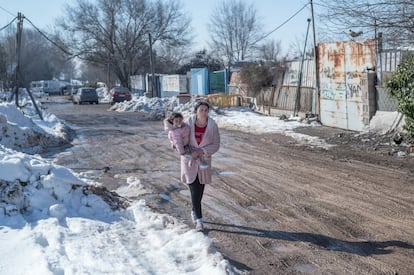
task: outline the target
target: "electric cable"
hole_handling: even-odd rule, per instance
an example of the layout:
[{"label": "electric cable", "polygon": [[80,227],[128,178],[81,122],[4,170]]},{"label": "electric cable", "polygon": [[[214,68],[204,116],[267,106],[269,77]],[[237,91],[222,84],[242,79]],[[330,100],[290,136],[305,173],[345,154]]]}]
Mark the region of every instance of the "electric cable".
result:
[{"label": "electric cable", "polygon": [[16,16],[15,15],[11,13],[11,12],[4,8],[0,6],[0,9],[4,11],[12,16]]},{"label": "electric cable", "polygon": [[28,21],[32,26],[32,27],[40,33],[44,38],[57,47],[61,50],[66,54],[72,57],[74,57],[74,55],[73,54],[69,52],[65,49],[52,40],[37,27],[26,17],[23,18]]},{"label": "electric cable", "polygon": [[0,31],[4,30],[5,29],[11,25],[17,18],[16,16],[14,19],[5,26],[1,28],[0,27]]},{"label": "electric cable", "polygon": [[291,16],[288,19],[283,22],[278,26],[268,33],[259,39],[254,42],[253,44],[255,44],[261,40],[265,39],[267,37],[274,32],[279,29],[291,20],[297,15],[311,3],[308,3],[306,4]]}]

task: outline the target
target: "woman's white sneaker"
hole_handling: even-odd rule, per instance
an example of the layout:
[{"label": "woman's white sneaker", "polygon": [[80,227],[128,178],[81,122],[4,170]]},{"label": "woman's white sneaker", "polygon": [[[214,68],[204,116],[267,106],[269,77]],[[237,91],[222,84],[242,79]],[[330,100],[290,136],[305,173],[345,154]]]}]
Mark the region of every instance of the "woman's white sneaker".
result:
[{"label": "woman's white sneaker", "polygon": [[201,232],[204,230],[203,221],[203,219],[201,218],[199,219],[197,219],[196,222],[196,228],[195,226],[196,231]]}]

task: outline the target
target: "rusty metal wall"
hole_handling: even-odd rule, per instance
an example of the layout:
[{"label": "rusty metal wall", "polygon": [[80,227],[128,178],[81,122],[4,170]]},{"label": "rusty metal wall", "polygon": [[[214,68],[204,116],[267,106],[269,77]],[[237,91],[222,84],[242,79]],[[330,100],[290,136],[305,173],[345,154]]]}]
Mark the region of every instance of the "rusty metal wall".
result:
[{"label": "rusty metal wall", "polygon": [[373,86],[372,83],[367,83],[373,79],[367,77],[368,73],[375,68],[376,64],[375,59],[375,40],[366,40],[364,41],[358,41],[327,43],[319,43],[318,48],[319,74],[320,86],[320,115],[321,121],[324,125],[346,129],[360,131],[370,122],[366,118],[370,116],[370,112],[369,100],[371,97],[368,90]]}]

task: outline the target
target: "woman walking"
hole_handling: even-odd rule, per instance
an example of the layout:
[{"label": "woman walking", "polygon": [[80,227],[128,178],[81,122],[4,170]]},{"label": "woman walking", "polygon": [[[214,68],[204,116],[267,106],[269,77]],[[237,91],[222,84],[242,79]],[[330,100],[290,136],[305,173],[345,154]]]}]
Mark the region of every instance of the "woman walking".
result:
[{"label": "woman walking", "polygon": [[181,178],[182,182],[187,183],[189,187],[191,195],[192,209],[191,216],[197,231],[203,231],[204,229],[201,203],[204,191],[205,185],[211,183],[212,176],[211,165],[212,155],[218,151],[220,146],[220,136],[218,127],[214,120],[209,117],[210,106],[206,101],[201,101],[196,103],[194,110],[195,114],[189,119],[188,124],[190,127],[190,141],[192,160],[181,155]]}]

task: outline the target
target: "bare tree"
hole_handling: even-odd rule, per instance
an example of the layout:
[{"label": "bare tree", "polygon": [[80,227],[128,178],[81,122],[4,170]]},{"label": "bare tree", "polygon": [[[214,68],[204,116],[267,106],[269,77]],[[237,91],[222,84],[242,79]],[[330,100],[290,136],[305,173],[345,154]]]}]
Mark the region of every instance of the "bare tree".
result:
[{"label": "bare tree", "polygon": [[183,74],[187,72],[192,68],[206,68],[210,71],[217,71],[224,68],[225,67],[221,60],[218,59],[214,57],[209,53],[208,53],[206,49],[204,49],[192,54],[192,58],[182,65],[178,72]]},{"label": "bare tree", "polygon": [[211,43],[208,45],[215,51],[216,51],[229,62],[235,62],[243,60],[251,54],[254,49],[254,47],[263,36],[258,18],[256,15],[256,10],[252,4],[248,5],[242,0],[233,0],[229,1],[222,1],[214,10],[211,17],[211,20],[208,25],[211,39]]},{"label": "bare tree", "polygon": [[281,47],[281,41],[269,40],[260,45],[259,45],[257,50],[259,59],[263,60],[268,63],[276,63],[282,59],[284,58],[281,55],[282,50]]},{"label": "bare tree", "polygon": [[118,78],[122,86],[128,86],[129,76],[139,73],[150,72],[148,67],[149,51],[150,47],[157,43],[159,47],[165,46],[172,47],[182,47],[188,44],[190,19],[182,13],[179,0],[159,0],[155,1],[143,0],[97,0],[93,2],[86,0],[78,0],[76,6],[67,6],[67,14],[60,20],[59,25],[64,35],[63,42],[70,50],[74,54],[87,61],[108,66]]},{"label": "bare tree", "polygon": [[[24,87],[28,88],[31,81],[36,80],[44,80],[56,78],[60,78],[61,74],[66,74],[73,66],[72,60],[68,60],[64,52],[63,52],[48,41],[36,30],[29,27],[24,27],[22,36],[21,57],[21,68],[20,66],[22,80],[20,84]],[[16,28],[10,27],[7,32],[0,40],[0,42],[4,51],[4,56],[2,59],[7,69],[5,74],[3,74],[3,79],[7,84],[14,80],[14,72],[16,61]]]},{"label": "bare tree", "polygon": [[302,58],[305,42],[306,40],[307,46],[306,44],[305,54],[304,58],[310,58],[314,56],[314,52],[312,47],[312,43],[310,43],[310,39],[308,36],[307,40],[305,35],[303,35],[301,39],[298,35],[290,44],[289,49],[289,58],[292,59],[300,59]]},{"label": "bare tree", "polygon": [[394,44],[399,46],[410,45],[414,39],[414,2],[411,0],[357,0],[337,1],[321,0],[319,7],[323,7],[320,12],[323,19],[329,22],[328,27],[333,31],[345,33],[352,39],[354,34],[361,32],[361,37],[374,37],[375,32],[383,32],[384,38],[383,42],[390,45]]}]

